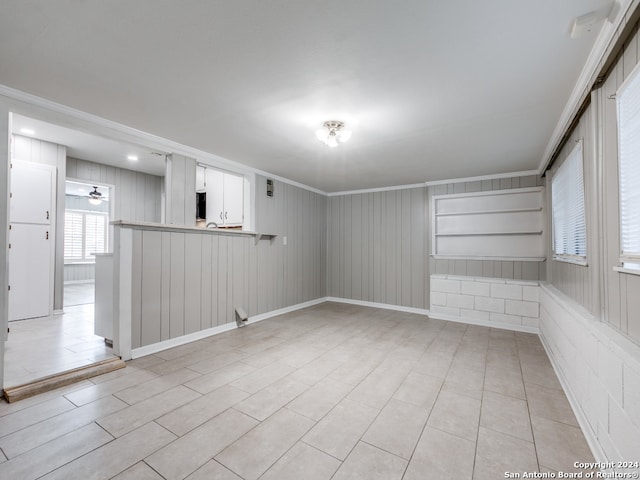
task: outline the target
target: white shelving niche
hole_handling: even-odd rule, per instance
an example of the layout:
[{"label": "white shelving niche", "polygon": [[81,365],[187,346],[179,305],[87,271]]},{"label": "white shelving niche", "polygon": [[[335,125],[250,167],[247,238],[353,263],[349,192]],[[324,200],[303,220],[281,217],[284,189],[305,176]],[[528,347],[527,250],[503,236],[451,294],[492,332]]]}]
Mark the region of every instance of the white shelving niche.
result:
[{"label": "white shelving niche", "polygon": [[451,259],[504,260],[515,261],[542,261],[546,260],[544,208],[544,187],[532,187],[515,189],[434,196],[432,200],[432,256],[436,258]]}]

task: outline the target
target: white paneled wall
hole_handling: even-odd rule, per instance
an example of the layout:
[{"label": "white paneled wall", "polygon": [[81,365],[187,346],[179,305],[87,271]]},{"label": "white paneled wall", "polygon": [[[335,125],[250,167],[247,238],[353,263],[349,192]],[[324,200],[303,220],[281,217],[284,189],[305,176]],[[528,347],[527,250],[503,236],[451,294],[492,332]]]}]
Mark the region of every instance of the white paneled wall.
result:
[{"label": "white paneled wall", "polygon": [[95,263],[87,264],[81,263],[83,264],[66,264],[64,267],[64,282],[80,282],[91,281],[95,280]]},{"label": "white paneled wall", "polygon": [[542,286],[540,290],[540,336],[579,420],[597,460],[622,461],[638,461],[640,449],[640,359],[637,354],[637,347],[621,335],[614,332],[606,325],[594,319],[586,310],[576,304],[554,287]]},{"label": "white paneled wall", "polygon": [[328,288],[330,296],[353,300],[424,309],[428,304],[426,281],[427,260],[426,249],[428,232],[427,219],[426,187],[335,196],[328,198]]},{"label": "white paneled wall", "polygon": [[66,158],[66,174],[68,178],[86,181],[88,183],[95,182],[99,184],[115,185],[114,199],[114,216],[111,220],[145,221],[150,222],[159,222],[161,209],[161,189],[162,177],[157,176],[74,158]]},{"label": "white paneled wall", "polygon": [[430,310],[432,318],[440,318],[480,324],[518,330],[537,332],[539,317],[539,309],[538,300],[539,282],[533,281],[520,281],[482,277],[475,277],[451,275],[430,275]]}]

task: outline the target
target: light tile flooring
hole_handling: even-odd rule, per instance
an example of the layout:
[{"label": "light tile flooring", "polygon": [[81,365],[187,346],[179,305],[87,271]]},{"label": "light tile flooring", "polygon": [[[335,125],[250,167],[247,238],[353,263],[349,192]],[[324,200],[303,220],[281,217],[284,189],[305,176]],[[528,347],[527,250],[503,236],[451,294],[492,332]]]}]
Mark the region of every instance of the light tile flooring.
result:
[{"label": "light tile flooring", "polygon": [[45,376],[93,363],[113,356],[112,349],[106,346],[103,338],[93,334],[94,302],[94,284],[73,284],[65,285],[64,314],[47,317],[9,322],[10,331],[8,340],[5,344],[5,386],[14,386],[23,384]]},{"label": "light tile flooring", "polygon": [[421,316],[334,303],[326,303],[128,362],[127,368],[13,404],[0,403],[0,478],[31,479],[243,479],[247,480],[328,479],[505,479],[505,472],[572,471],[574,461],[594,461],[538,338],[534,335],[432,320]]}]

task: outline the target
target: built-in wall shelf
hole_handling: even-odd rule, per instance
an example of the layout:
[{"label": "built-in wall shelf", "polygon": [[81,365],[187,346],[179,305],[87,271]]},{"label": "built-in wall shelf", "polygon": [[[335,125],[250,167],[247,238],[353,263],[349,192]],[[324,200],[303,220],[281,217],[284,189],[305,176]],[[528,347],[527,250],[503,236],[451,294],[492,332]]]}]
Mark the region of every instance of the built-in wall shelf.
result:
[{"label": "built-in wall shelf", "polygon": [[543,186],[527,188],[433,196],[432,202],[432,254],[433,258],[499,260],[542,261],[546,259]]},{"label": "built-in wall shelf", "polygon": [[491,256],[473,256],[443,255],[438,255],[432,254],[431,257],[438,260],[470,260],[493,261],[521,261],[542,262],[546,260],[546,257],[513,257]]},{"label": "built-in wall shelf", "polygon": [[508,213],[531,212],[542,211],[542,207],[536,207],[532,208],[505,209],[503,209],[480,211],[474,210],[458,212],[444,212],[436,213],[436,216],[444,216],[467,215],[481,215],[499,213]]},{"label": "built-in wall shelf", "polygon": [[444,237],[449,236],[489,236],[496,235],[500,236],[507,235],[540,235],[544,232],[541,230],[536,231],[519,231],[489,232],[475,232],[471,233],[467,232],[451,233],[444,233],[436,234],[436,236]]}]

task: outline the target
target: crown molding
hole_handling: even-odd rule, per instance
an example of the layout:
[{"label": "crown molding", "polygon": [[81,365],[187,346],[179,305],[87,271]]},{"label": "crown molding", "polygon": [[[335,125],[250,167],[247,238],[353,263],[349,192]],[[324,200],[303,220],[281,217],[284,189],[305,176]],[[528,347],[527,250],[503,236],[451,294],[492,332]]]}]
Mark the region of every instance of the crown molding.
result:
[{"label": "crown molding", "polygon": [[[570,127],[582,104],[590,93],[600,69],[605,62],[608,51],[632,7],[637,4],[637,0],[616,0],[620,7],[617,11],[615,19],[605,19],[597,38],[584,66],[575,84],[572,92],[556,125],[538,166],[537,175],[543,175],[551,161],[555,151],[560,145],[566,132]],[[614,4],[613,9],[617,8]]]}]

